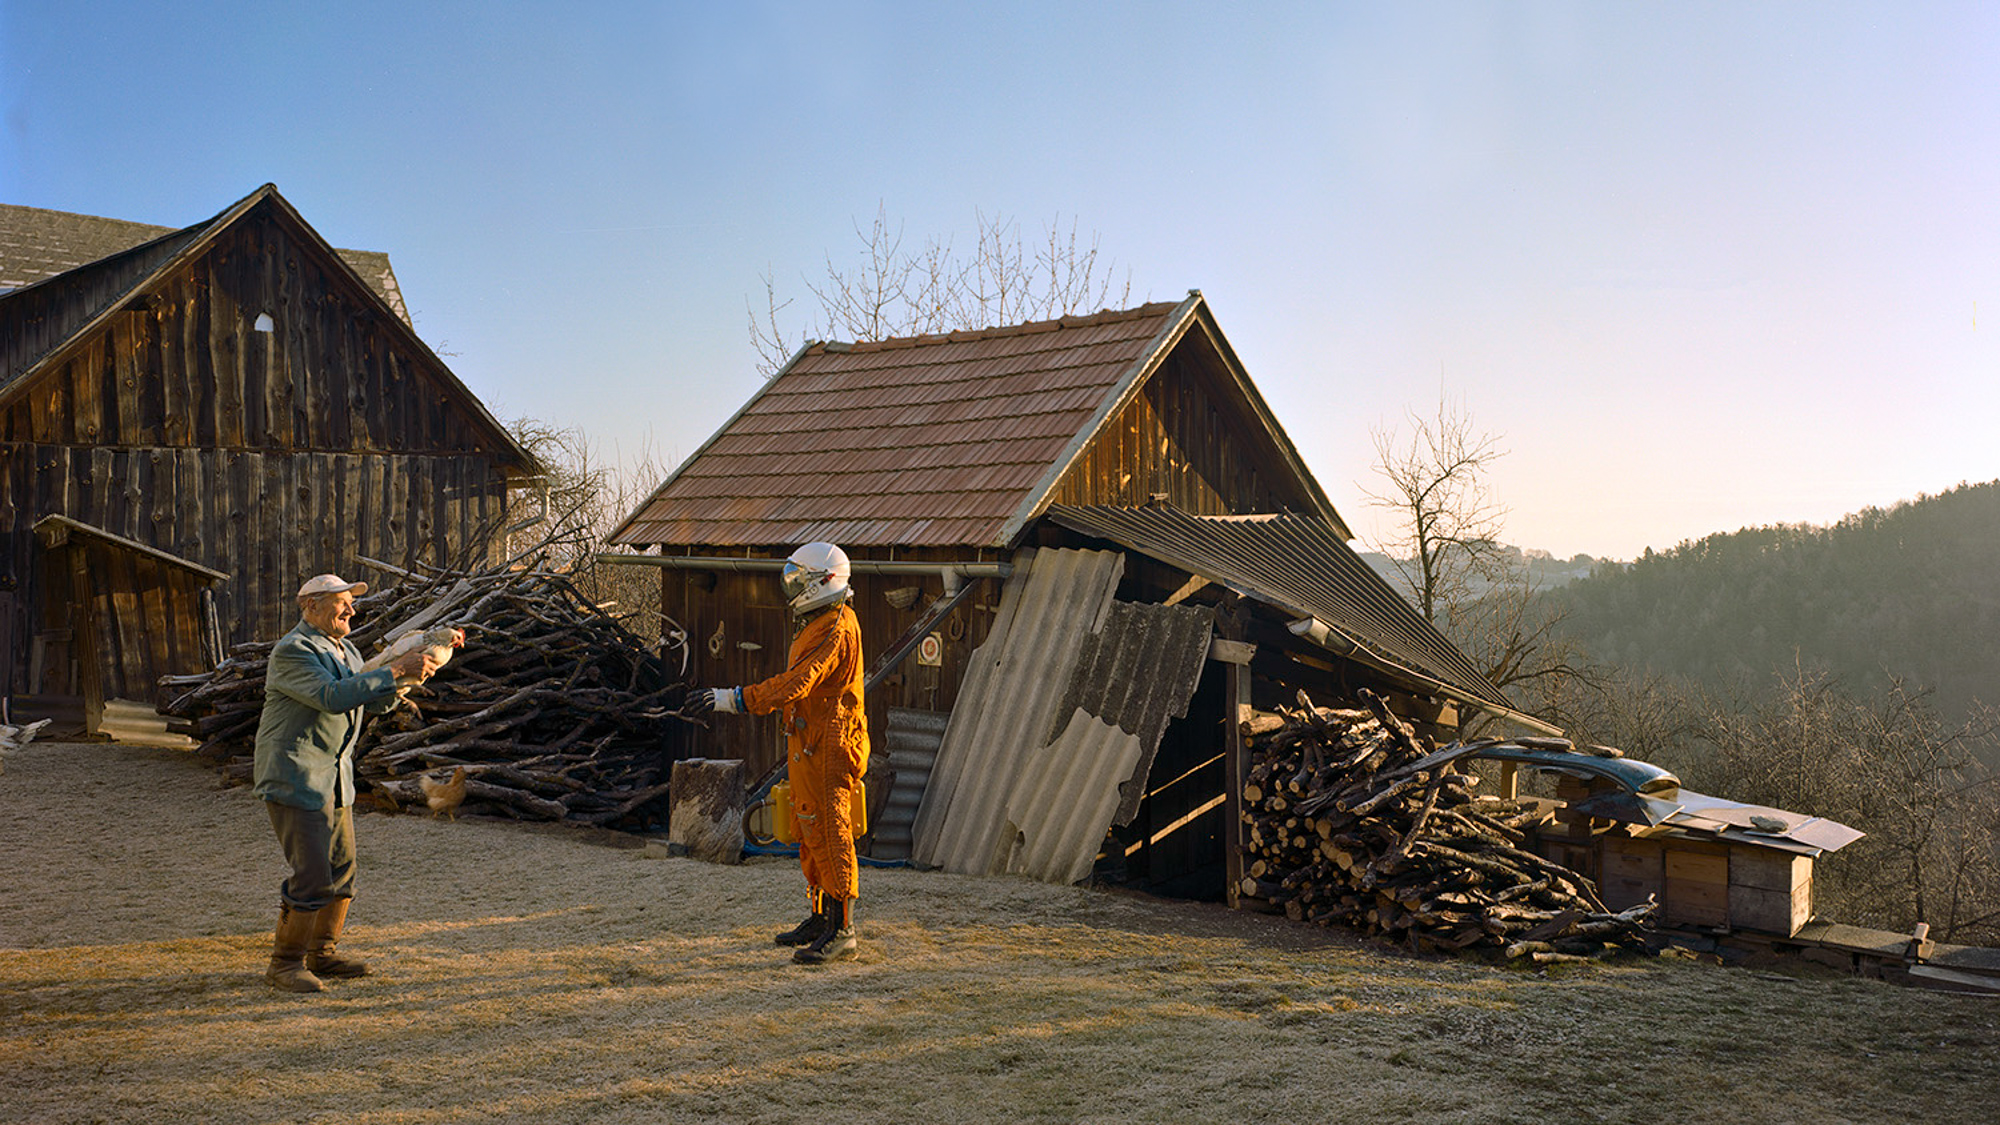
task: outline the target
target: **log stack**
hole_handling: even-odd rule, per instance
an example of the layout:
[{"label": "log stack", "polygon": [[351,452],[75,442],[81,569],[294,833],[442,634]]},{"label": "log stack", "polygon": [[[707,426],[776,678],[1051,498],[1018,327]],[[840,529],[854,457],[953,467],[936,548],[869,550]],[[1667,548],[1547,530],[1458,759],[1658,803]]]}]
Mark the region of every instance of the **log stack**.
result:
[{"label": "log stack", "polygon": [[[464,813],[626,828],[655,827],[665,816],[671,764],[667,737],[681,705],[683,656],[675,633],[653,648],[580,594],[565,575],[530,565],[473,571],[399,572],[402,580],[357,599],[352,639],[365,656],[410,629],[442,624],[464,629],[467,644],[427,682],[412,688],[396,711],[368,719],[358,748],[359,803],[380,808],[426,807],[418,775],[465,769]],[[205,674],[162,678],[155,705],[173,730],[199,740],[197,752],[233,779],[248,780],[271,642],[236,645],[220,666]]]},{"label": "log stack", "polygon": [[1428,952],[1490,948],[1543,961],[1591,958],[1644,947],[1644,923],[1654,907],[1650,902],[1619,914],[1606,910],[1588,879],[1529,850],[1526,830],[1547,815],[1538,805],[1478,796],[1476,777],[1453,767],[1492,739],[1438,748],[1392,713],[1383,700],[1364,689],[1355,708],[1318,708],[1301,693],[1299,710],[1257,717],[1244,725],[1251,749],[1241,800],[1248,848],[1240,894],[1279,906],[1293,919],[1348,927]]}]

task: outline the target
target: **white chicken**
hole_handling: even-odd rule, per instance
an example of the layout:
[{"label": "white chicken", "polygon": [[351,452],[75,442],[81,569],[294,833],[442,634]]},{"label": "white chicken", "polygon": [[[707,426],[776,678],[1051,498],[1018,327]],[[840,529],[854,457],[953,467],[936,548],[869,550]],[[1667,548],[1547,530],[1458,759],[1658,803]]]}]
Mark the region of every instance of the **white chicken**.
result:
[{"label": "white chicken", "polygon": [[28,744],[41,729],[49,725],[51,719],[43,719],[20,726],[0,723],[0,763],[4,763],[4,759],[7,754]]},{"label": "white chicken", "polygon": [[[427,629],[406,631],[393,640],[379,653],[364,662],[360,671],[366,672],[390,663],[409,652],[421,649],[427,651],[436,667],[441,667],[450,661],[455,649],[465,647],[465,634],[463,629],[447,625],[439,625]],[[398,678],[398,696],[403,697],[416,680]]]}]

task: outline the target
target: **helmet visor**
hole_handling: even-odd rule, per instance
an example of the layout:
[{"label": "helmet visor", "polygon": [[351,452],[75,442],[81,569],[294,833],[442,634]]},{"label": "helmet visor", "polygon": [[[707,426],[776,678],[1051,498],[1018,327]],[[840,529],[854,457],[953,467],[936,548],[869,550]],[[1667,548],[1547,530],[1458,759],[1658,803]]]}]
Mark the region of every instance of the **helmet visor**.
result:
[{"label": "helmet visor", "polygon": [[823,576],[824,572],[788,561],[782,571],[782,585],[785,598],[789,601],[795,600],[815,582]]}]

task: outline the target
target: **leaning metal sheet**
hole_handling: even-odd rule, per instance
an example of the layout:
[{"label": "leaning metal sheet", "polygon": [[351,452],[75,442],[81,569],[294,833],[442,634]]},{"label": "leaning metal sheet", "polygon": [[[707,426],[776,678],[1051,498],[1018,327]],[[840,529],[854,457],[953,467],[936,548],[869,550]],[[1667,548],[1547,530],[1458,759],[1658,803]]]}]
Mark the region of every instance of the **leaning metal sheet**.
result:
[{"label": "leaning metal sheet", "polygon": [[962,873],[986,874],[1000,851],[1008,798],[1029,757],[1053,727],[1055,716],[1087,638],[1102,628],[1123,570],[1123,555],[1114,552],[1044,549],[1018,565],[1004,588],[999,619],[1006,631],[991,636],[973,655],[916,822],[912,853],[915,860]]}]

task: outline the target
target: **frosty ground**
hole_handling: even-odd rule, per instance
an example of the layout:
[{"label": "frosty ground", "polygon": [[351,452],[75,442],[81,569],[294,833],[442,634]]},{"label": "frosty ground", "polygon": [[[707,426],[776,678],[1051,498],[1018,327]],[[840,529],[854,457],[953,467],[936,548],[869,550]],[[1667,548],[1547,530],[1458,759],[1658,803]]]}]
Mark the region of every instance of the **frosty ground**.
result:
[{"label": "frosty ground", "polygon": [[803,912],[801,881],[789,860],[717,866],[598,838],[498,822],[368,814],[358,821],[362,874],[345,949],[372,962],[376,974],[313,997],[278,993],[261,982],[282,865],[259,802],[176,750],[37,742],[6,758],[0,793],[0,1119],[9,1122],[808,1122],[1642,1122],[1989,1122],[2000,1073],[2000,1007],[1989,1001],[1904,990],[1785,962],[1725,969],[1665,958],[1542,972],[1464,960],[1421,958],[1275,918],[1106,891],[906,870],[863,870],[861,959],[814,969],[794,966],[768,938]]}]

